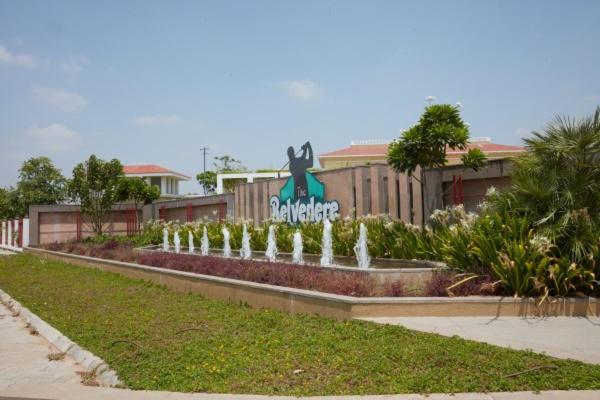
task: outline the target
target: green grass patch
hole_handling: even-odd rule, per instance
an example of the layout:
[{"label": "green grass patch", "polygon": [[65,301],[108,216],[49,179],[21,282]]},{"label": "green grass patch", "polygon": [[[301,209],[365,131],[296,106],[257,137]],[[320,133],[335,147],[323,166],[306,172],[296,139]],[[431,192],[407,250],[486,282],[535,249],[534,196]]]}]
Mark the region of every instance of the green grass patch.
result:
[{"label": "green grass patch", "polygon": [[[195,294],[176,293],[164,287],[110,273],[42,259],[29,254],[0,258],[0,287],[73,340],[108,362],[127,386],[134,389],[286,395],[309,395],[470,392],[565,389],[600,389],[600,367],[573,361],[560,360],[530,352],[510,350],[456,338],[416,332],[400,327],[357,321],[342,322],[320,316],[292,315],[205,299]],[[543,369],[512,377],[504,376],[542,365],[555,365],[557,369]]]}]

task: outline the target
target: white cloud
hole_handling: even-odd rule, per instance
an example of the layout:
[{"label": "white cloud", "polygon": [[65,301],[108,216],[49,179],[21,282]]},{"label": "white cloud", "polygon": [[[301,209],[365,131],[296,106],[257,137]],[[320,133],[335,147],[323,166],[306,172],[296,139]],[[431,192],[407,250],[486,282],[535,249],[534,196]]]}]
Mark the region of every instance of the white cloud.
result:
[{"label": "white cloud", "polygon": [[133,123],[140,126],[152,126],[169,125],[173,125],[177,124],[181,122],[181,118],[175,115],[170,115],[157,114],[153,115],[145,115],[133,118]]},{"label": "white cloud", "polygon": [[32,140],[32,144],[42,149],[49,151],[65,151],[76,147],[81,143],[81,138],[79,133],[61,124],[56,123],[43,127],[33,126],[28,133],[29,138]]},{"label": "white cloud", "polygon": [[596,103],[600,102],[600,96],[598,95],[590,95],[583,97],[583,101],[586,103]]},{"label": "white cloud", "polygon": [[67,60],[59,63],[59,68],[64,72],[68,74],[75,75],[81,72],[82,68],[90,61],[84,56],[80,56],[78,57],[74,57]]},{"label": "white cloud", "polygon": [[59,110],[66,112],[76,112],[80,111],[87,106],[88,100],[82,96],[59,89],[43,87],[33,87],[33,95],[40,101]]},{"label": "white cloud", "polygon": [[316,99],[322,96],[323,91],[319,85],[311,80],[306,79],[299,81],[288,81],[282,82],[282,85],[290,97],[299,100],[304,101],[308,101]]},{"label": "white cloud", "polygon": [[37,63],[35,58],[31,56],[24,54],[18,54],[12,53],[4,46],[0,45],[0,64],[12,65],[24,67],[29,68],[34,68]]}]

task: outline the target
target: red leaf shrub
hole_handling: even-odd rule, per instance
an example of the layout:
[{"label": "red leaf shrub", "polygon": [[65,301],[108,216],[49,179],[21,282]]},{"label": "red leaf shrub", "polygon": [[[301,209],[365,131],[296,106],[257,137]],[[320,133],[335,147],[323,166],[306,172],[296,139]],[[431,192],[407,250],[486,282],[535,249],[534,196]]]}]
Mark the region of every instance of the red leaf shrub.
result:
[{"label": "red leaf shrub", "polygon": [[167,253],[140,253],[137,257],[137,262],[144,265],[190,272],[267,284],[319,291],[336,294],[362,297],[373,296],[375,286],[373,278],[362,272],[355,272],[349,273],[323,270],[315,267],[275,262],[217,257]]}]

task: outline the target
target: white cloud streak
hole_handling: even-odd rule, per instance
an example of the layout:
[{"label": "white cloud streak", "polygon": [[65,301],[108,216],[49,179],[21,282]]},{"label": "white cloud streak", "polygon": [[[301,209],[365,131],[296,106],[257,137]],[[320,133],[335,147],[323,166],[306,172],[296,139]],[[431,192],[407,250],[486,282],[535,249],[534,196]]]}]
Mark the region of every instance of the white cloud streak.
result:
[{"label": "white cloud streak", "polygon": [[69,150],[78,147],[81,142],[81,137],[79,133],[61,124],[55,123],[44,127],[34,126],[29,130],[28,135],[33,145],[43,150],[57,152]]},{"label": "white cloud streak", "polygon": [[311,80],[305,79],[306,80],[294,81],[287,81],[280,83],[290,97],[302,101],[309,101],[314,100],[320,98],[323,94],[323,90],[318,84]]},{"label": "white cloud streak", "polygon": [[45,104],[61,111],[71,113],[78,112],[85,108],[88,103],[87,99],[80,95],[63,90],[45,87],[34,87],[32,91],[35,98]]},{"label": "white cloud streak", "polygon": [[18,54],[10,52],[6,47],[0,45],[0,64],[17,66],[22,67],[29,68],[33,68],[38,64],[35,58],[29,55],[23,54]]}]

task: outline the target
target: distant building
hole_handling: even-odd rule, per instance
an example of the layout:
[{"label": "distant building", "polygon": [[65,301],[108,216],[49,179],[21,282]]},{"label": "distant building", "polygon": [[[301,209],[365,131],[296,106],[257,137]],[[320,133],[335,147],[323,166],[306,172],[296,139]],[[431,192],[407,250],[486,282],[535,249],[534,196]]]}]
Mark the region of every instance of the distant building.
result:
[{"label": "distant building", "polygon": [[[387,152],[390,141],[380,140],[366,140],[364,141],[354,141],[347,147],[320,155],[318,157],[320,164],[323,169],[331,169],[379,163],[386,163]],[[524,152],[525,148],[521,146],[505,145],[492,143],[490,138],[473,138],[469,144],[469,148],[478,147],[485,153],[489,160],[502,159],[514,156]],[[466,151],[459,150],[447,149],[447,165],[457,165],[461,163],[460,158]]]},{"label": "distant building", "polygon": [[182,174],[161,166],[150,164],[146,164],[144,165],[124,165],[123,168],[125,176],[130,177],[138,177],[144,179],[148,184],[159,187],[161,192],[160,199],[165,199],[181,197],[179,193],[179,181],[188,181],[191,179],[189,176]]},{"label": "distant building", "polygon": [[272,171],[270,172],[250,172],[228,173],[221,173],[217,174],[217,179],[216,194],[222,194],[228,191],[226,187],[227,186],[226,181],[232,182],[230,184],[245,183],[251,183],[262,180],[275,178],[286,177],[290,176],[289,171]]}]

